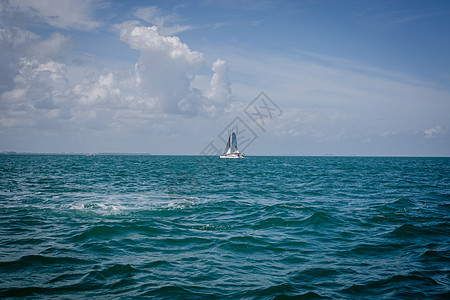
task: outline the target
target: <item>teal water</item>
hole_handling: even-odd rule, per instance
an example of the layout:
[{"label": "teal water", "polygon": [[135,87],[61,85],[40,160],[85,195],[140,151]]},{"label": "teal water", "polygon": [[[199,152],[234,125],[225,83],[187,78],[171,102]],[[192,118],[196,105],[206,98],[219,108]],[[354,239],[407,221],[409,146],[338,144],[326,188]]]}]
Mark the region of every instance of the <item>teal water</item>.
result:
[{"label": "teal water", "polygon": [[242,160],[225,160],[214,157],[171,156],[0,155],[0,298],[106,298],[221,299],[352,298],[449,299],[450,293],[450,158],[296,157],[252,157]]}]

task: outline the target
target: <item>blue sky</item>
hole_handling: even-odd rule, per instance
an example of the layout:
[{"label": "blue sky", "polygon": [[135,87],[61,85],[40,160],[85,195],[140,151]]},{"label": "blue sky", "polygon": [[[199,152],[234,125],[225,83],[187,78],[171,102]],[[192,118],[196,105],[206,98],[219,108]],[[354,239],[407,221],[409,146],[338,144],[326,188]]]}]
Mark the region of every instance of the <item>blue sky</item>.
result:
[{"label": "blue sky", "polygon": [[[225,147],[220,135],[238,117],[243,127],[256,138],[246,146],[245,132],[241,137],[247,155],[373,155],[450,156],[450,1],[136,1],[48,1],[10,0],[0,2],[0,151],[61,152],[142,152],[158,154],[199,154],[211,141],[219,149]],[[252,103],[262,90],[280,110],[260,126],[244,111],[254,108],[260,99]]]}]

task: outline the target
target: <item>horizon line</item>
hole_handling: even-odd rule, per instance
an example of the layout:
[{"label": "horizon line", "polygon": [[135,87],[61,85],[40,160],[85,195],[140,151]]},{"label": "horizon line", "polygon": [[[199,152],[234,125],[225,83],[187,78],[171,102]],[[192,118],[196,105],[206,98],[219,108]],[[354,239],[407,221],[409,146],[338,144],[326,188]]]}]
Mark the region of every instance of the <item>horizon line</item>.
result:
[{"label": "horizon line", "polygon": [[[103,156],[111,155],[136,156],[140,155],[145,156],[197,156],[214,157],[217,155],[189,154],[158,154],[147,152],[31,152],[25,151],[21,152],[15,151],[1,151],[0,155],[77,155],[96,156],[94,155]],[[246,158],[253,157],[383,157],[390,158],[388,157],[396,158],[394,157],[403,158],[450,158],[450,155],[382,155],[358,154],[282,154],[276,155],[259,154],[255,155],[246,156]]]}]

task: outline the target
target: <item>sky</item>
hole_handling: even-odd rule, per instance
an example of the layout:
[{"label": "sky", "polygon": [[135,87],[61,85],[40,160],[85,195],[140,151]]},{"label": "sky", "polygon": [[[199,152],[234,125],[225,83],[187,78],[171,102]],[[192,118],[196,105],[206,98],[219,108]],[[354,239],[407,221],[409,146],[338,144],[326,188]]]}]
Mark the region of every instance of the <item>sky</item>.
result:
[{"label": "sky", "polygon": [[204,1],[0,0],[0,151],[91,153],[107,152],[194,155],[216,155],[223,151],[228,133],[234,129],[238,134],[238,147],[248,155],[357,155],[380,156],[450,156],[450,0],[345,1],[323,0],[275,1],[254,0]]}]

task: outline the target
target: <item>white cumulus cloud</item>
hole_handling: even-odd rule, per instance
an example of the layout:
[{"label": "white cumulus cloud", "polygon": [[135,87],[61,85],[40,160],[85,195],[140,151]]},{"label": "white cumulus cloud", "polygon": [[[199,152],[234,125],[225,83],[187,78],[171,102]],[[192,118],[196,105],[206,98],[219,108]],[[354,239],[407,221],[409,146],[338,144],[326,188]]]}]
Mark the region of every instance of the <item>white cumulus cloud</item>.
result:
[{"label": "white cumulus cloud", "polygon": [[217,59],[212,66],[213,75],[210,82],[210,88],[206,95],[209,100],[210,100],[207,104],[206,110],[214,115],[218,109],[224,109],[227,105],[232,96],[231,93],[231,84],[227,77],[228,69],[227,65],[225,61],[221,59]]},{"label": "white cumulus cloud", "polygon": [[112,72],[107,73],[109,74],[101,75],[99,76],[97,81],[92,84],[89,84],[89,81],[77,85],[73,88],[73,92],[77,95],[76,99],[81,103],[87,105],[95,105],[112,103],[116,102],[119,97],[120,99],[121,93],[117,81]]},{"label": "white cumulus cloud", "polygon": [[140,51],[140,56],[135,66],[137,88],[142,97],[158,102],[163,112],[168,113],[177,113],[194,115],[201,112],[214,113],[219,109],[223,109],[231,95],[230,83],[227,78],[227,69],[225,61],[219,59],[212,65],[213,74],[210,91],[204,92],[192,87],[192,82],[196,73],[205,63],[203,54],[192,50],[176,36],[164,36],[160,34],[156,26],[140,26],[133,22],[123,24],[120,30],[120,38],[132,48]]}]

